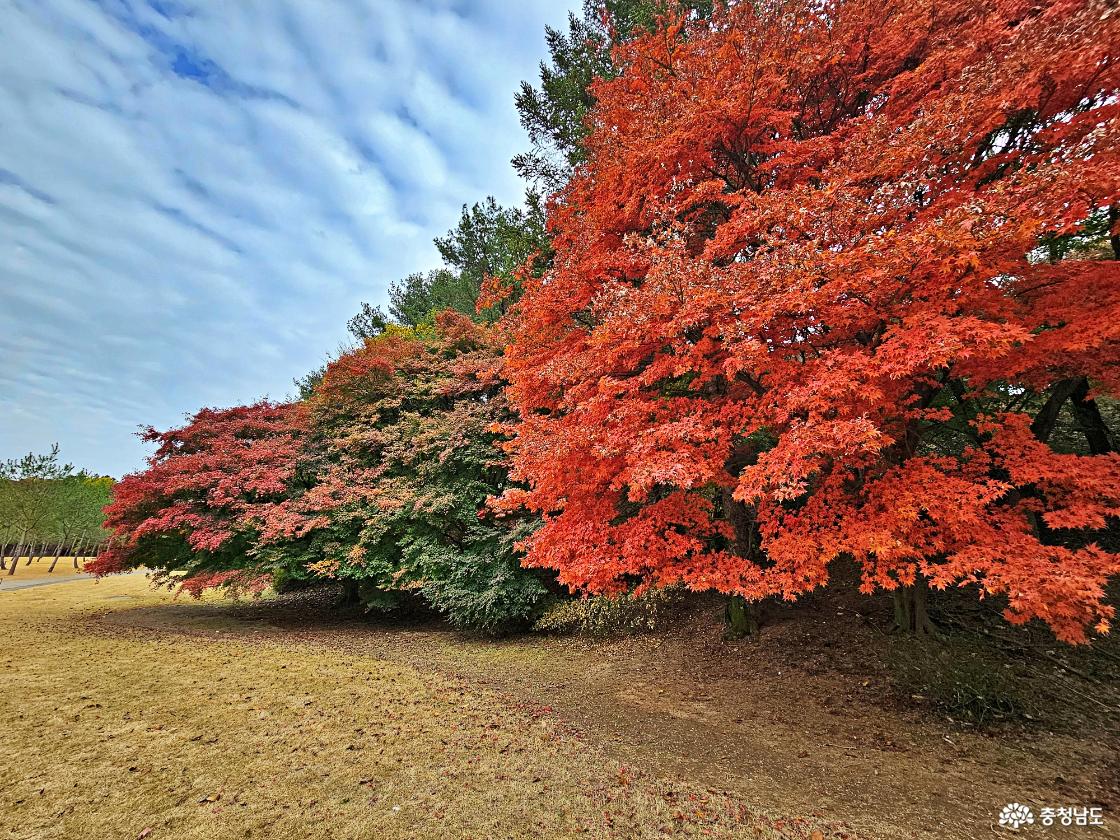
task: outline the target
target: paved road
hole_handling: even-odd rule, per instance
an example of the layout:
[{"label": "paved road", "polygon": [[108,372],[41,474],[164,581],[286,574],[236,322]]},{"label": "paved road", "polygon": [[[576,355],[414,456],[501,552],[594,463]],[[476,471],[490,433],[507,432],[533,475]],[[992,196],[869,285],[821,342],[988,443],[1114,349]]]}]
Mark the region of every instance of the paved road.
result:
[{"label": "paved road", "polygon": [[[0,577],[0,593],[39,586],[65,583],[80,580],[90,579],[95,576],[88,574],[82,574],[50,579],[19,580],[18,576],[10,578],[6,576]],[[128,575],[145,574],[144,569],[127,573]]]},{"label": "paved road", "polygon": [[0,593],[39,586],[62,583],[92,578],[94,575],[87,574],[73,575],[57,578],[39,578],[31,580],[19,580],[17,571],[17,575],[11,578],[5,577],[0,578]]}]

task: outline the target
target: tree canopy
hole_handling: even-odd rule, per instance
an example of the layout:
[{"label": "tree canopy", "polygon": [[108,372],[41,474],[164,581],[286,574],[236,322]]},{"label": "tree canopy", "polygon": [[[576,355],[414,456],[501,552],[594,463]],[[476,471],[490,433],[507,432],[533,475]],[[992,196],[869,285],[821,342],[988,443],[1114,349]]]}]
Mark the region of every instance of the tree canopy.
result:
[{"label": "tree canopy", "polygon": [[158,447],[148,469],[119,483],[109,513],[116,540],[100,571],[144,564],[187,572],[190,585],[322,577],[345,581],[370,605],[421,599],[464,627],[494,630],[529,619],[555,577],[576,592],[606,593],[682,584],[752,602],[774,597],[792,600],[828,583],[834,561],[855,561],[863,592],[893,591],[903,627],[924,633],[926,588],[963,587],[1001,600],[1011,621],[1043,620],[1066,642],[1108,631],[1114,612],[1104,588],[1119,571],[1120,460],[1114,435],[1120,370],[1120,69],[1120,19],[1103,0],[1002,0],[983,11],[966,2],[836,0],[713,4],[616,1],[571,17],[568,32],[550,31],[539,87],[526,83],[516,101],[534,149],[514,162],[531,184],[524,208],[475,203],[436,244],[445,265],[392,285],[387,314],[367,303],[349,325],[355,344],[300,382],[298,402],[201,411],[184,428],[147,434]]},{"label": "tree canopy", "polygon": [[1120,284],[1114,259],[1047,259],[1045,243],[1099,229],[1118,196],[1116,19],[1095,2],[999,3],[980,17],[971,4],[849,2],[730,4],[702,23],[678,12],[657,33],[614,47],[620,74],[592,83],[596,104],[583,163],[552,210],[553,270],[527,282],[507,359],[513,403],[519,412],[513,473],[532,489],[506,493],[506,506],[527,505],[547,518],[528,546],[528,563],[558,569],[563,582],[594,591],[617,591],[632,581],[712,588],[750,598],[797,596],[827,582],[829,562],[846,555],[860,562],[866,592],[928,580],[937,587],[969,583],[1008,597],[1010,620],[1044,619],[1062,639],[1081,640],[1088,625],[1105,632],[1114,610],[1101,599],[1120,561],[1093,541],[1062,541],[1054,532],[1102,528],[1120,512],[1120,463],[1106,429],[1092,419],[1085,454],[1056,453],[1032,426],[1047,403],[1077,396],[1077,411],[1097,417],[1093,395],[1116,391]]}]

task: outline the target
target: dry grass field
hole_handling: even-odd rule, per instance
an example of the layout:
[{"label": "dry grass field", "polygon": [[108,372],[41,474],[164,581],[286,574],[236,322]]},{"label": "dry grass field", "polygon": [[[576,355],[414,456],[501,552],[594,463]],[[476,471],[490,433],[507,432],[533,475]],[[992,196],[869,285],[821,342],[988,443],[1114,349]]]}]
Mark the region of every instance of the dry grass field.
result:
[{"label": "dry grass field", "polygon": [[[567,728],[550,710],[513,703],[500,692],[399,661],[291,642],[239,637],[236,621],[203,605],[170,605],[167,593],[154,592],[140,576],[0,592],[0,635],[6,643],[0,657],[0,838],[152,838],[443,838],[659,837],[668,835],[818,840],[856,835],[834,824],[760,813],[736,797],[698,785],[658,778],[626,766]],[[191,613],[204,618],[190,634],[94,627],[99,621],[134,607],[158,607],[188,624]]]}]

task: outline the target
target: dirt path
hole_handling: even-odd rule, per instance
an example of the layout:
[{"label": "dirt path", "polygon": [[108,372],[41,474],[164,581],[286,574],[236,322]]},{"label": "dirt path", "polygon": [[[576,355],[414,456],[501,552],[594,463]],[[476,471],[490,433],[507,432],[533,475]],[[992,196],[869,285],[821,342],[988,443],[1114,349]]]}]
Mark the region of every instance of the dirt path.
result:
[{"label": "dirt path", "polygon": [[[646,772],[688,779],[730,791],[773,812],[810,814],[847,824],[866,838],[961,840],[1008,833],[996,824],[999,808],[1012,800],[1042,807],[1100,801],[1115,744],[1095,738],[1079,739],[1037,731],[1028,738],[986,736],[884,705],[885,686],[874,678],[839,673],[827,662],[802,661],[791,667],[779,647],[798,643],[777,633],[762,643],[727,644],[701,626],[668,636],[633,637],[612,641],[525,637],[496,642],[468,638],[454,632],[419,628],[379,626],[266,604],[244,606],[187,604],[109,613],[98,624],[109,632],[174,633],[322,646],[351,655],[395,661],[463,679],[502,692],[524,708],[550,708],[588,738],[608,746],[614,755]],[[1113,803],[1105,829],[1046,829],[1046,836],[1120,837],[1120,821]]]}]

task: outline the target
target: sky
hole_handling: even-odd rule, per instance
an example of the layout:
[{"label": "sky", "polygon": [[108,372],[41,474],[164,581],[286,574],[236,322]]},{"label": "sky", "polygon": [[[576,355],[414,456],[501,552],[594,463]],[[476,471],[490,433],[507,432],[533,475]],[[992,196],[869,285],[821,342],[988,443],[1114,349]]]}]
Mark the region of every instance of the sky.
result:
[{"label": "sky", "polygon": [[363,301],[384,303],[390,282],[440,263],[431,239],[455,225],[462,205],[490,196],[515,205],[524,192],[508,161],[528,146],[512,101],[520,79],[534,79],[545,52],[544,27],[563,25],[570,4],[555,0],[8,0],[0,0],[0,405],[0,460],[60,444],[64,461],[113,477],[142,468],[148,450],[134,435],[143,424],[167,429],[201,406],[225,406],[290,395],[293,379],[315,368],[346,338],[345,323]]}]

